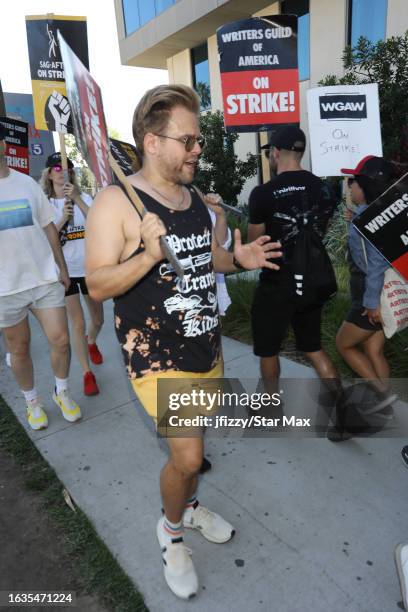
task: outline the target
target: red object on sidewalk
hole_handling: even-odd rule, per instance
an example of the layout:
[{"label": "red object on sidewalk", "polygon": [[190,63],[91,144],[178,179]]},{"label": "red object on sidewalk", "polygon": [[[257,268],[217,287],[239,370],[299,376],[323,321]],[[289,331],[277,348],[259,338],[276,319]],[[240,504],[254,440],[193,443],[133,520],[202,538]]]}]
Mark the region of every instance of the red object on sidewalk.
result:
[{"label": "red object on sidewalk", "polygon": [[98,365],[103,363],[103,357],[96,343],[92,343],[94,344],[88,344],[88,348],[90,357],[92,363]]},{"label": "red object on sidewalk", "polygon": [[94,374],[90,371],[84,374],[84,394],[88,396],[96,395],[99,394],[99,388],[98,388]]}]

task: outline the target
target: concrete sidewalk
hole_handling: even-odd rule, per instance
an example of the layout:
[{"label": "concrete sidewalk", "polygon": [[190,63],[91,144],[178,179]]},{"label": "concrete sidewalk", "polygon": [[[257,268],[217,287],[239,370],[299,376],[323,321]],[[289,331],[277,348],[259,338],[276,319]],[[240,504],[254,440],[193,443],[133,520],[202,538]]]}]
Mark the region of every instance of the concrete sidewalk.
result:
[{"label": "concrete sidewalk", "polygon": [[[105,358],[104,364],[94,368],[101,391],[97,398],[83,398],[80,370],[74,357],[71,372],[71,392],[81,405],[84,417],[81,423],[71,425],[62,419],[51,399],[53,380],[46,343],[36,322],[32,318],[32,344],[37,386],[45,402],[49,418],[49,429],[38,432],[28,430],[23,399],[1,354],[0,392],[23,424],[39,450],[54,469],[76,502],[88,516],[102,538],[143,595],[150,612],[177,611],[207,611],[336,612],[393,612],[401,598],[392,551],[397,543],[408,538],[406,516],[408,475],[400,459],[400,449],[406,441],[398,439],[359,439],[333,445],[325,439],[209,438],[206,443],[206,453],[213,463],[213,469],[201,479],[199,495],[204,504],[226,517],[236,528],[236,537],[226,545],[212,545],[195,532],[187,532],[186,541],[192,549],[202,591],[193,601],[184,603],[172,595],[165,584],[155,529],[161,506],[157,478],[165,459],[165,452],[146,416],[130,392],[112,322],[112,303],[105,305],[106,323],[98,341]],[[258,378],[258,363],[249,346],[224,338],[225,373],[229,377]],[[310,378],[313,370],[283,359],[283,377]]]}]

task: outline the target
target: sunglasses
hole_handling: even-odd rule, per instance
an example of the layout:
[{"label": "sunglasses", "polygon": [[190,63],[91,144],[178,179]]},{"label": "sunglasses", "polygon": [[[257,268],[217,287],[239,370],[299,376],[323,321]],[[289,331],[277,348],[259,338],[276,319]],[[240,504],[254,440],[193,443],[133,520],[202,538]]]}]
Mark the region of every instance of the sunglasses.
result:
[{"label": "sunglasses", "polygon": [[349,188],[350,188],[353,183],[354,183],[356,179],[353,177],[351,177],[347,179],[347,184]]},{"label": "sunglasses", "polygon": [[271,149],[269,148],[265,149],[264,150],[265,156],[268,160],[270,156],[270,153]]},{"label": "sunglasses", "polygon": [[190,152],[194,149],[196,142],[202,149],[205,145],[205,138],[201,135],[197,137],[189,135],[178,138],[156,133],[156,135],[162,138],[172,139],[181,143],[184,145],[186,152]]},{"label": "sunglasses", "polygon": [[[56,165],[51,167],[50,166],[50,171],[54,170],[58,173],[62,172],[63,170],[62,166],[60,165]],[[72,172],[73,170],[73,168],[68,168],[68,172]]]}]

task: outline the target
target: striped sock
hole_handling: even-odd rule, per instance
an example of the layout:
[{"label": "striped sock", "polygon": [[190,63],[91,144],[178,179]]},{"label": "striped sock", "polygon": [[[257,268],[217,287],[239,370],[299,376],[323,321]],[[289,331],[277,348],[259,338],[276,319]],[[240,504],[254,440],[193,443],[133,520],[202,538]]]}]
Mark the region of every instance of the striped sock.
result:
[{"label": "striped sock", "polygon": [[185,508],[188,509],[195,509],[199,503],[197,499],[197,495],[195,493],[192,497],[187,500]]},{"label": "striped sock", "polygon": [[174,523],[168,520],[166,516],[164,516],[163,529],[166,534],[172,542],[182,540],[184,533],[182,522]]}]

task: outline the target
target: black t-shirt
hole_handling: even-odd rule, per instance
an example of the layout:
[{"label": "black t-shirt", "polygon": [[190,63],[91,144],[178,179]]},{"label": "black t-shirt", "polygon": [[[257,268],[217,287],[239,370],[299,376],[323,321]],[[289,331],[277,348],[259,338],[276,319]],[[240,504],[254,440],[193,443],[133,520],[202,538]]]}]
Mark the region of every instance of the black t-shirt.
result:
[{"label": "black t-shirt", "polygon": [[270,236],[273,241],[279,240],[282,244],[283,258],[272,260],[281,267],[280,272],[263,268],[260,276],[261,280],[269,280],[281,281],[286,278],[291,257],[291,252],[299,231],[306,222],[312,223],[315,230],[319,235],[323,235],[328,222],[334,211],[336,204],[332,193],[328,185],[312,173],[304,170],[283,172],[265,184],[258,186],[251,192],[249,200],[249,224],[265,224],[265,233]]}]

